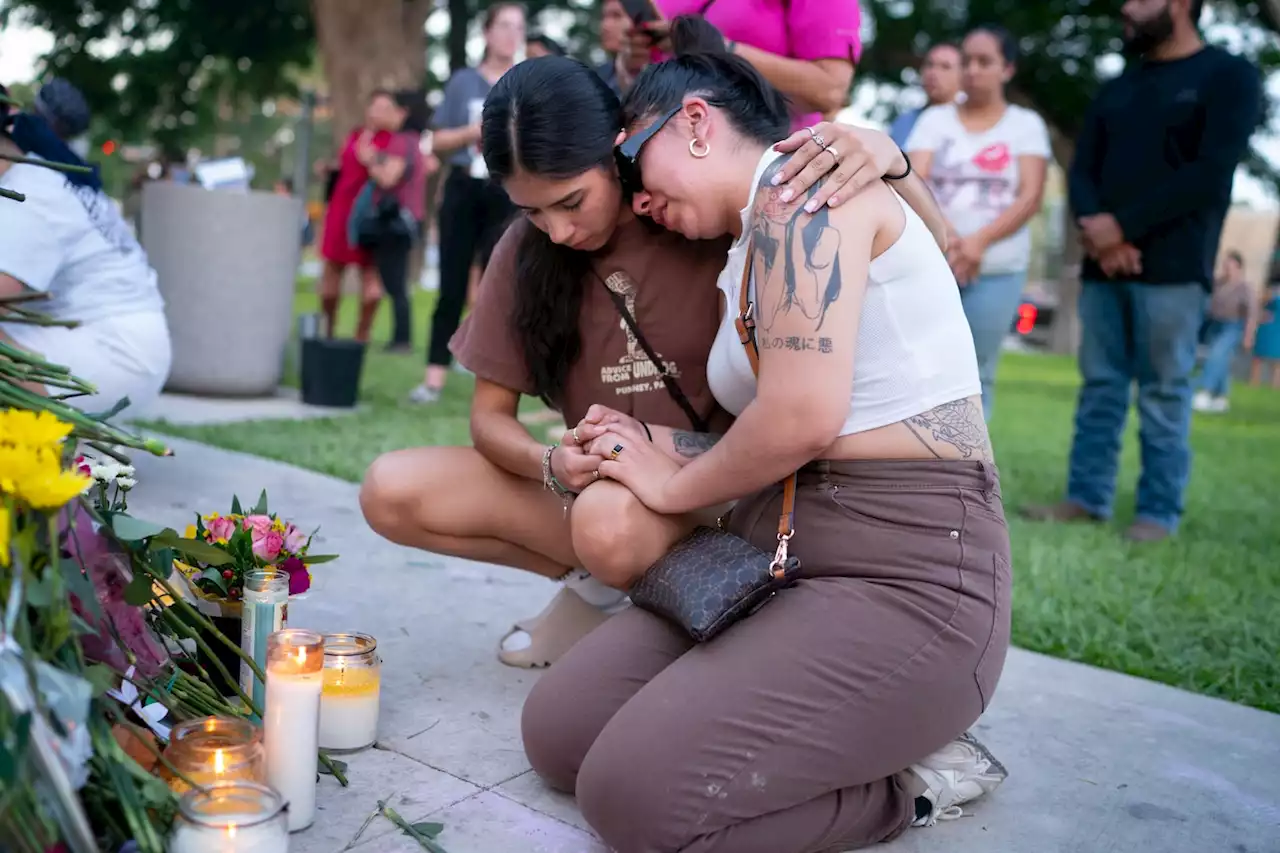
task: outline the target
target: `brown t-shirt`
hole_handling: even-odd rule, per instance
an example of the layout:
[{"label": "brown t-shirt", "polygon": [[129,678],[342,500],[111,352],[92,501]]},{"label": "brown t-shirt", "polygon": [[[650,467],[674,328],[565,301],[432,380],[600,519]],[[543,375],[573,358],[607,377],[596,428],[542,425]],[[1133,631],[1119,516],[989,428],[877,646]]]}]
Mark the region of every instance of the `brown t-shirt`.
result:
[{"label": "brown t-shirt", "polygon": [[1209,312],[1213,319],[1223,322],[1241,322],[1247,320],[1254,301],[1253,290],[1246,280],[1220,280],[1215,283],[1211,296]]},{"label": "brown t-shirt", "polygon": [[[638,221],[620,227],[606,248],[597,253],[593,263],[596,274],[585,280],[580,318],[581,348],[579,357],[569,370],[562,398],[554,401],[569,425],[578,423],[592,404],[602,404],[646,422],[691,430],[690,420],[666,388],[659,373],[622,318],[606,287],[622,296],[643,335],[699,414],[708,420],[713,431],[726,430],[731,418],[716,404],[705,377],[708,356],[719,325],[721,297],[715,282],[726,260],[729,241],[690,241],[672,232],[652,232]],[[516,255],[527,222],[518,221],[509,228],[497,245],[480,284],[474,306],[449,345],[456,358],[479,377],[527,395],[533,395],[530,376],[513,325]]]}]

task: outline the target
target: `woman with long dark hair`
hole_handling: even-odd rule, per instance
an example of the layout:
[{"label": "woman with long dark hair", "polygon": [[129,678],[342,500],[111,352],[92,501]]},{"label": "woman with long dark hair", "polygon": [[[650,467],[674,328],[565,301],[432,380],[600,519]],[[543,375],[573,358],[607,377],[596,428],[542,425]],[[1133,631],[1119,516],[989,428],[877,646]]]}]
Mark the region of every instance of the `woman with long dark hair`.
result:
[{"label": "woman with long dark hair", "polygon": [[[554,788],[575,793],[584,817],[609,848],[624,853],[816,853],[871,845],[961,814],[962,806],[999,786],[1008,773],[967,731],[992,699],[1009,645],[1010,547],[993,456],[981,410],[981,384],[971,335],[948,262],[922,219],[879,181],[835,210],[781,197],[772,179],[782,161],[773,144],[790,126],[785,100],[701,18],[677,18],[672,29],[677,58],[645,70],[626,97],[620,166],[638,211],[693,239],[734,239],[717,284],[726,304],[705,374],[714,398],[737,419],[723,435],[703,435],[698,453],[676,454],[669,435],[618,413],[609,424],[576,426],[583,453],[598,458],[600,479],[624,486],[650,511],[668,519],[736,499],[721,534],[698,533],[679,545],[690,579],[704,573],[699,589],[666,586],[667,594],[692,606],[709,601],[723,567],[718,552],[699,552],[699,544],[735,536],[787,565],[796,582],[701,645],[676,623],[636,606],[620,613],[579,642],[532,688],[521,721],[531,766]],[[576,527],[611,529],[616,516],[587,490],[574,507]],[[670,540],[644,542],[644,549],[671,547]],[[619,587],[648,574],[641,565]]]},{"label": "woman with long dark hair", "polygon": [[[721,311],[714,280],[724,262],[729,240],[689,241],[632,214],[612,157],[622,119],[618,99],[594,71],[574,59],[548,57],[519,64],[498,83],[485,107],[483,147],[490,171],[524,213],[500,240],[472,311],[452,344],[453,353],[478,376],[471,414],[472,447],[423,447],[389,453],[372,464],[361,492],[362,507],[372,528],[393,541],[425,550],[515,567],[565,583],[545,612],[517,623],[499,653],[512,666],[545,666],[627,601],[624,594],[597,581],[582,566],[607,577],[637,558],[644,559],[647,540],[678,535],[707,514],[665,517],[651,513],[618,484],[593,482],[598,461],[571,440],[550,446],[529,433],[516,416],[522,395],[544,399],[575,424],[595,405],[604,404],[678,436],[725,428],[729,419],[713,400],[704,372]],[[823,199],[842,186],[842,198],[888,171],[901,170],[901,154],[885,134],[824,124],[814,129],[832,143],[827,152],[809,152],[791,162],[792,191],[800,192],[830,170]],[[571,498],[577,491],[616,501],[613,525],[580,527]],[[931,201],[922,181],[907,179],[904,188],[924,210]],[[800,132],[790,146],[810,137]]]}]

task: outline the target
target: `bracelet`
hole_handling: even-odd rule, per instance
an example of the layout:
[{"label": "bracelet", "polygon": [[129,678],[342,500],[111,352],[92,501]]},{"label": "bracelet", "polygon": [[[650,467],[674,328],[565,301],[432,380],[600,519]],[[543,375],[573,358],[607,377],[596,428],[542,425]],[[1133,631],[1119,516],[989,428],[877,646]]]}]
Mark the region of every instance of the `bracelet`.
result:
[{"label": "bracelet", "polygon": [[555,450],[559,447],[558,443],[547,447],[543,454],[542,463],[543,484],[545,489],[554,493],[563,499],[570,497],[574,494],[562,485],[554,475],[552,471],[551,461]]},{"label": "bracelet", "polygon": [[899,149],[906,163],[906,169],[900,174],[896,175],[884,174],[883,179],[892,181],[903,180],[912,174],[912,167],[910,159],[906,152]]},{"label": "bracelet", "polygon": [[648,425],[644,422],[640,422],[641,426],[643,427],[648,439],[651,443],[654,441],[653,435]]}]

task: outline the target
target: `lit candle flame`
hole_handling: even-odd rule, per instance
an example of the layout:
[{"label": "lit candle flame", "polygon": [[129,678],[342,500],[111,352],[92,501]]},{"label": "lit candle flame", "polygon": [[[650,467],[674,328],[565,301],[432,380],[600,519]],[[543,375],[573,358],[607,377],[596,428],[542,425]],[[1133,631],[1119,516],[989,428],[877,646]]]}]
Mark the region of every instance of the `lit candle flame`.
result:
[{"label": "lit candle flame", "polygon": [[340,658],[338,662],[338,673],[337,684],[341,686],[344,682],[344,679],[346,666],[345,659]]},{"label": "lit candle flame", "polygon": [[234,839],[237,831],[235,823],[231,823],[227,825],[226,832],[228,839]]},{"label": "lit candle flame", "polygon": [[296,658],[297,664],[300,669],[305,665],[307,654],[307,650],[305,646],[299,646]]},{"label": "lit candle flame", "polygon": [[218,749],[214,752],[213,768],[215,776],[221,776],[225,770],[224,750]]}]

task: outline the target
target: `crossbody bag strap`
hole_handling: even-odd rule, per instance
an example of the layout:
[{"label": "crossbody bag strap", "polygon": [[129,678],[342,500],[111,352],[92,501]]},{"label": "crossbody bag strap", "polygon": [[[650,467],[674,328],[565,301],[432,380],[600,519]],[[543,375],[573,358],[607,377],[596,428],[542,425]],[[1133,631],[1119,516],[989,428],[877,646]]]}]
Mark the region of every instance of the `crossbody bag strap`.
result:
[{"label": "crossbody bag strap", "polygon": [[[753,240],[749,240],[745,256],[743,273],[740,285],[739,310],[735,325],[754,374],[758,377],[759,369],[759,350],[756,332],[755,305],[751,298],[749,290],[751,281]],[[783,500],[778,526],[778,547],[771,569],[778,578],[783,577],[789,541],[794,534],[794,521],[797,475],[794,471],[783,482]]]},{"label": "crossbody bag strap", "polygon": [[609,288],[604,279],[593,269],[593,273],[606,290],[619,313],[661,378],[669,394],[680,407],[688,418],[695,431],[704,433],[709,431],[708,421],[698,413],[675,379],[668,372],[664,364],[645,338],[631,312],[627,309],[625,300],[622,295]]}]

